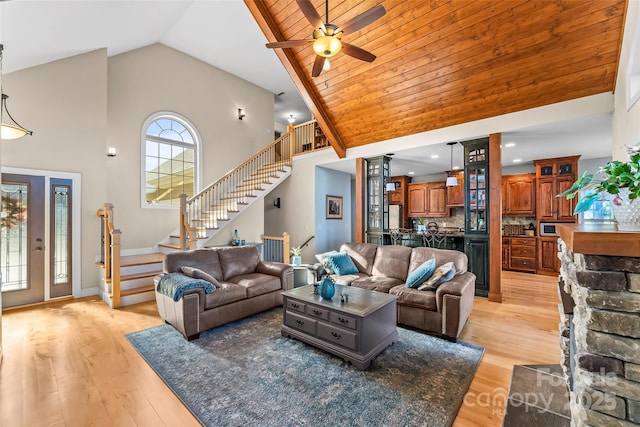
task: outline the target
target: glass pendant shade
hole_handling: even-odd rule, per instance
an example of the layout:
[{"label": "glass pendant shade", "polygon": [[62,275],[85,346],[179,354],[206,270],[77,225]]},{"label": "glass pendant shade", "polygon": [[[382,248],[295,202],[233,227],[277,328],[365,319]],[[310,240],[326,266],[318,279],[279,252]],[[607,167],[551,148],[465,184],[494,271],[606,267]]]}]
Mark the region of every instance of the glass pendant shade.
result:
[{"label": "glass pendant shade", "polygon": [[454,176],[452,177],[447,177],[446,182],[446,186],[449,187],[458,186],[459,184],[457,179],[458,178]]},{"label": "glass pendant shade", "polygon": [[25,129],[21,127],[11,125],[2,123],[0,129],[0,138],[8,140],[11,139],[16,139],[31,133]]},{"label": "glass pendant shade", "polygon": [[316,54],[320,56],[326,57],[330,57],[334,56],[340,52],[342,45],[340,39],[334,36],[323,36],[316,39],[313,44],[313,49]]}]

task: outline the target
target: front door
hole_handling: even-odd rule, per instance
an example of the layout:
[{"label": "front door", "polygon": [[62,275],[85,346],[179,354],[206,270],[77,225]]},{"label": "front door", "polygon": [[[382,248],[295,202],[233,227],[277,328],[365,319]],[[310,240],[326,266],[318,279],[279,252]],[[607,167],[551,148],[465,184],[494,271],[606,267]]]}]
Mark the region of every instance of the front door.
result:
[{"label": "front door", "polygon": [[2,275],[2,307],[8,307],[44,301],[45,279],[45,181],[44,177],[14,174],[2,174],[1,197],[2,203],[1,226],[0,270]]}]

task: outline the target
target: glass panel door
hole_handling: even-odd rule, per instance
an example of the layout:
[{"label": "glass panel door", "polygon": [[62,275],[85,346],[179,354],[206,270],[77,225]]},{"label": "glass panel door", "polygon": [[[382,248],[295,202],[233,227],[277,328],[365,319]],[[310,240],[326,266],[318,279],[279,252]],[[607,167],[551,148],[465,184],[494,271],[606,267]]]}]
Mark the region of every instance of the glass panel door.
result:
[{"label": "glass panel door", "polygon": [[71,228],[72,220],[71,187],[72,181],[69,179],[52,179],[50,181],[50,243],[50,294],[51,298],[72,295],[72,263]]}]

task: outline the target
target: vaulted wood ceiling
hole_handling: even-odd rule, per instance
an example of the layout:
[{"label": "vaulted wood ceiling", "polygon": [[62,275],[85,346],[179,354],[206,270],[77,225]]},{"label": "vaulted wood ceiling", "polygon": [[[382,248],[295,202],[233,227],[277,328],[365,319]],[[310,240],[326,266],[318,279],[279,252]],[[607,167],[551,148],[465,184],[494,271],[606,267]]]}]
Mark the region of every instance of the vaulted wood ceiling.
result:
[{"label": "vaulted wood ceiling", "polygon": [[[339,155],[343,158],[346,149],[389,139],[614,90],[627,0],[329,0],[329,21],[338,25],[379,4],[387,9],[386,15],[358,32],[344,36],[343,41],[363,48],[378,56],[373,63],[363,62],[341,53],[331,59],[331,69],[316,78],[310,77],[315,56],[311,45],[276,50],[312,112],[328,135]],[[294,0],[244,0],[269,41],[311,38],[312,29]],[[312,3],[325,21],[325,1],[312,0]]]}]

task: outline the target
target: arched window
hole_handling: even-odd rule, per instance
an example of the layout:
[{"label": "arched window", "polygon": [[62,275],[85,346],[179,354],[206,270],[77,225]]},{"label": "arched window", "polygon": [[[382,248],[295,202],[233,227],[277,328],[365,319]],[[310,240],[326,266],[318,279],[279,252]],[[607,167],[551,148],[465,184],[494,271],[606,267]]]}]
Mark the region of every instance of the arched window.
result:
[{"label": "arched window", "polygon": [[200,138],[194,126],[186,119],[175,113],[161,112],[151,116],[145,121],[142,131],[142,168],[143,172],[142,185],[143,190],[142,203],[145,207],[156,206],[163,207],[180,205],[180,195],[184,193],[191,198],[199,189],[200,182],[199,175],[201,169],[199,164]]}]

